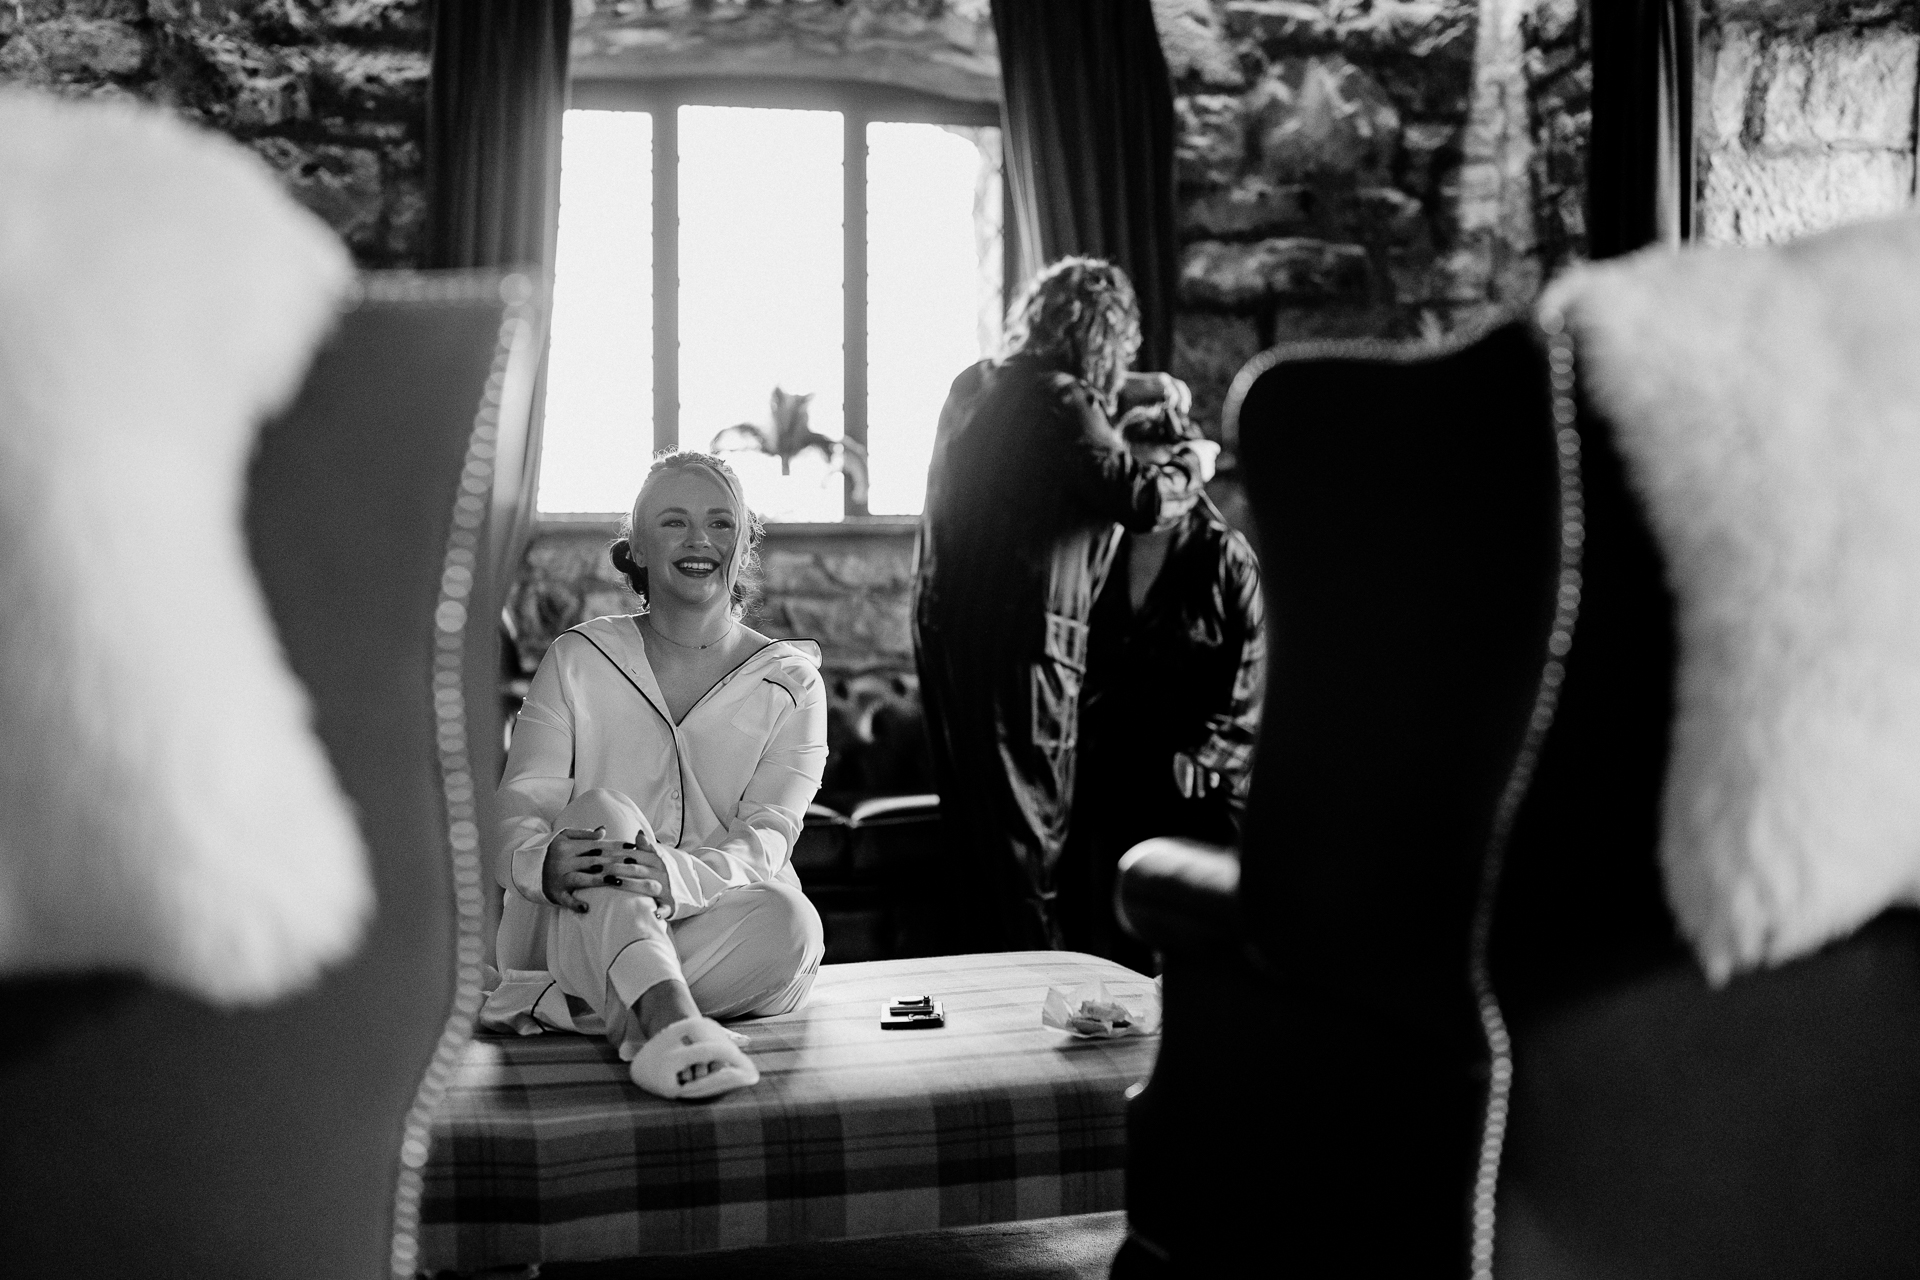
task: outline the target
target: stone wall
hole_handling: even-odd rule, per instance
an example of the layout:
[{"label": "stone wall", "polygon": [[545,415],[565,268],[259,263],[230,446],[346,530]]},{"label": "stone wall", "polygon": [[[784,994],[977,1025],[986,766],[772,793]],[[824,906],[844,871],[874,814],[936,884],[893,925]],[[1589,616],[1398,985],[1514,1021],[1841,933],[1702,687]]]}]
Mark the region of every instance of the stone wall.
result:
[{"label": "stone wall", "polygon": [[[1707,244],[1775,242],[1840,223],[1902,210],[1912,204],[1915,181],[1916,66],[1920,64],[1920,5],[1913,0],[1702,0],[1695,92],[1697,236]],[[1548,273],[1584,256],[1585,155],[1590,125],[1591,70],[1583,0],[1525,0],[1526,81],[1533,127],[1535,222],[1543,266]]]},{"label": "stone wall", "polygon": [[1157,19],[1176,89],[1176,158],[1181,246],[1175,370],[1195,386],[1197,418],[1212,431],[1230,379],[1246,360],[1272,342],[1303,338],[1438,335],[1530,294],[1537,281],[1526,211],[1510,217],[1511,124],[1524,121],[1523,99],[1501,91],[1502,72],[1518,86],[1518,53],[1481,29],[1481,1],[1461,0],[1156,0]]},{"label": "stone wall", "polygon": [[0,6],[0,80],[82,98],[138,98],[168,106],[189,119],[230,134],[255,150],[280,174],[293,194],[340,232],[363,267],[407,267],[419,262],[425,219],[422,143],[429,66],[425,0],[13,0]]},{"label": "stone wall", "polygon": [[1530,0],[1521,21],[1525,53],[1525,80],[1531,138],[1530,159],[1534,228],[1543,276],[1548,276],[1584,255],[1586,248],[1585,206],[1587,145],[1590,133],[1591,57],[1583,0]]},{"label": "stone wall", "polygon": [[1774,242],[1843,222],[1894,212],[1912,204],[1915,178],[1916,71],[1920,68],[1920,7],[1911,0],[1718,0],[1703,22],[1698,116],[1700,236],[1709,243]]}]

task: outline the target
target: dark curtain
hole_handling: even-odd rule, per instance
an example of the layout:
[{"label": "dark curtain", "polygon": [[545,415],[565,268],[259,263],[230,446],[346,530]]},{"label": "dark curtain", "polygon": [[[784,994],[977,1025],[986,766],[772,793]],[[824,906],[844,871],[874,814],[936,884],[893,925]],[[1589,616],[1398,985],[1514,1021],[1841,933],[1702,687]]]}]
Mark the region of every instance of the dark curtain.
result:
[{"label": "dark curtain", "polygon": [[[536,278],[544,298],[550,298],[558,206],[562,119],[567,101],[571,0],[433,0],[432,49],[425,147],[428,205],[427,268],[523,268]],[[519,465],[520,496],[507,527],[493,529],[489,540],[503,593],[516,575],[533,508],[540,441],[542,388],[537,391],[522,458],[500,460],[503,466]]]},{"label": "dark curtain", "polygon": [[1129,274],[1138,293],[1143,317],[1142,368],[1165,369],[1171,363],[1176,241],[1173,194],[1173,116],[1171,84],[1148,0],[993,0],[992,10],[1003,79],[1003,137],[1020,280],[1061,255],[1085,254],[1113,260]]},{"label": "dark curtain", "polygon": [[1587,195],[1588,253],[1596,261],[1658,243],[1674,247],[1692,238],[1694,201],[1693,97],[1697,0],[1590,0],[1589,15],[1593,73]]}]

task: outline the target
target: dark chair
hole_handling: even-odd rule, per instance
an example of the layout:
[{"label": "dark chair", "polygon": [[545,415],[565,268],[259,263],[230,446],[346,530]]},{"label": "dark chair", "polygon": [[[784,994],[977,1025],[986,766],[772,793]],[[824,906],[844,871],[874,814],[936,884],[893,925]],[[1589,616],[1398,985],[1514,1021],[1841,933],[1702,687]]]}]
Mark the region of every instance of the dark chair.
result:
[{"label": "dark chair", "polygon": [[1552,1278],[1910,1275],[1920,1264],[1920,926],[1898,910],[1817,955],[1710,990],[1673,927],[1654,860],[1674,660],[1672,609],[1655,544],[1626,483],[1610,425],[1585,408],[1557,432],[1546,346],[1530,322],[1514,320],[1437,350],[1360,343],[1283,348],[1259,358],[1237,383],[1238,437],[1261,549],[1272,651],[1263,732],[1241,854],[1158,840],[1129,854],[1120,888],[1124,917],[1165,955],[1167,1016],[1159,1065],[1130,1115],[1129,1237],[1115,1275],[1203,1274],[1232,1257],[1261,1256],[1305,1274]]},{"label": "dark chair", "polygon": [[[459,822],[475,820],[473,778],[495,778],[501,758],[496,643],[499,602],[485,515],[518,493],[535,343],[523,285],[489,276],[368,277],[362,300],[321,352],[294,407],[264,431],[251,478],[246,530],[289,662],[312,694],[320,737],[359,816],[371,853],[379,910],[358,954],[303,995],[257,1011],[223,1012],[134,978],[107,975],[0,984],[0,1093],[9,1100],[0,1140],[0,1254],[10,1275],[369,1278],[408,1268],[423,1151],[403,1153],[403,1142],[424,1138],[436,1054],[457,1051],[477,995],[482,914],[477,863]],[[477,583],[463,594],[448,552],[461,544],[476,551]]]}]

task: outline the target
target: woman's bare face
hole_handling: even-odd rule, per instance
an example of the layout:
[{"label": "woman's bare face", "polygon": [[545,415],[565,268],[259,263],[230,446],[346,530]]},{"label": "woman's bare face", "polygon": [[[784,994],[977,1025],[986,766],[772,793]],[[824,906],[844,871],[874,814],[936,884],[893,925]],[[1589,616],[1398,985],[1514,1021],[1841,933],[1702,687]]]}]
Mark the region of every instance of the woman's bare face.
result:
[{"label": "woman's bare face", "polygon": [[648,493],[632,537],[632,557],[648,569],[649,596],[668,595],[688,604],[700,605],[730,594],[741,522],[727,487],[704,469],[670,473]]}]

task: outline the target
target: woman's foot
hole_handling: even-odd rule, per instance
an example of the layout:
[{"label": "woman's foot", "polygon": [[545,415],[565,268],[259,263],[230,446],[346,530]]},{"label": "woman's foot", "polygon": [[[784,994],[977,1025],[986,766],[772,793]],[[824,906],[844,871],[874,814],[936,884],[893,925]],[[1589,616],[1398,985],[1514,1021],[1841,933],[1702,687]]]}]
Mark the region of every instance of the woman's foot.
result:
[{"label": "woman's foot", "polygon": [[[685,981],[665,980],[648,989],[633,1008],[642,1036],[649,1042],[675,1023],[702,1017]],[[680,1070],[677,1082],[683,1087],[701,1078],[716,1068],[716,1064],[696,1061],[689,1063]]]},{"label": "woman's foot", "polygon": [[632,1080],[645,1090],[670,1099],[708,1098],[759,1082],[758,1070],[737,1044],[734,1036],[716,1021],[696,1015],[660,1029],[643,1044],[628,1066]]}]

